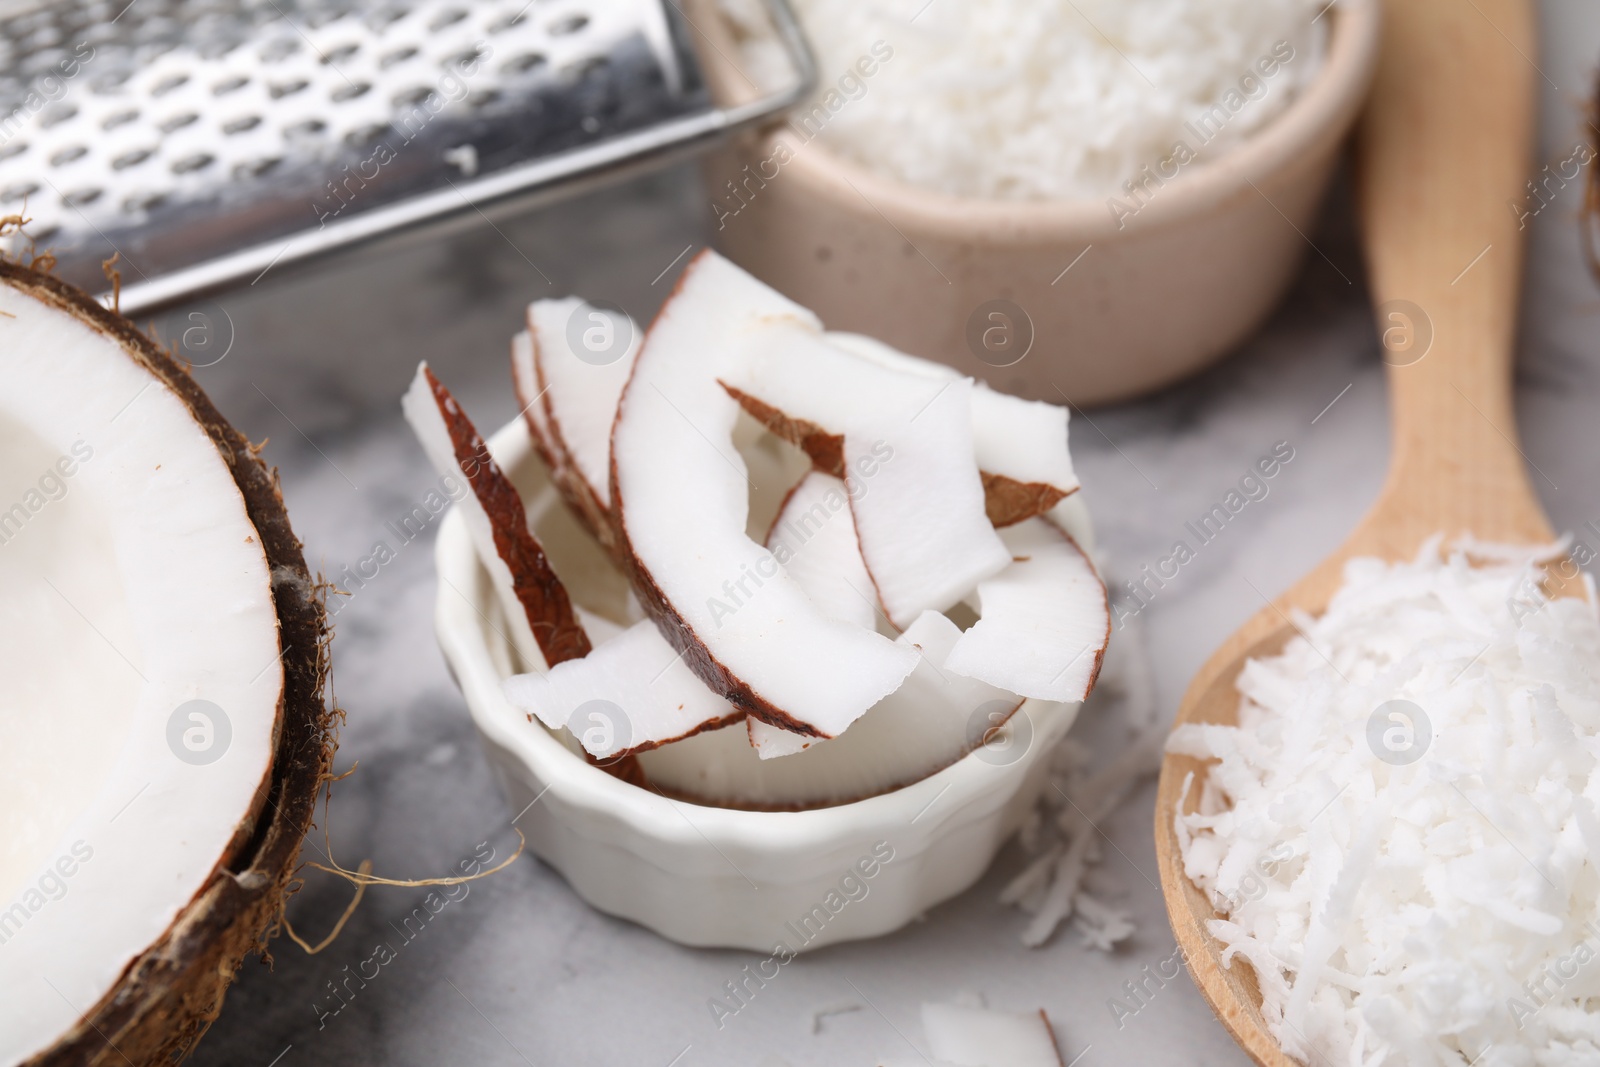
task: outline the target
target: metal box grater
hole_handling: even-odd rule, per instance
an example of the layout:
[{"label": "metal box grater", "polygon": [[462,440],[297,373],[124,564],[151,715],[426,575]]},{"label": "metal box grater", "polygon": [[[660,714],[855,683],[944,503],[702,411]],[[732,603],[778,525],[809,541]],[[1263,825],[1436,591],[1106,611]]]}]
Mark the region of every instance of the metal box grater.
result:
[{"label": "metal box grater", "polygon": [[[798,75],[794,84],[735,107],[719,107],[710,99],[692,43],[693,23],[674,0],[63,0],[24,10],[0,0],[0,216],[26,212],[32,241],[56,254],[58,274],[92,291],[106,287],[100,262],[119,252],[124,312],[142,313],[263,275],[265,271],[448,216],[480,212],[492,204],[527,205],[577,189],[616,171],[674,157],[783,110],[811,90],[812,61],[786,0],[770,0],[770,17]],[[26,252],[29,240],[13,234],[7,251]]]}]

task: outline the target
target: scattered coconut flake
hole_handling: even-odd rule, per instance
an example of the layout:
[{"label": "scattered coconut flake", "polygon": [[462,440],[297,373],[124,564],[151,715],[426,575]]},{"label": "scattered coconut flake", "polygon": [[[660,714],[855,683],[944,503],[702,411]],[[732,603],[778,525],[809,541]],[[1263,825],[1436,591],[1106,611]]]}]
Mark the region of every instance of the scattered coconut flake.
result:
[{"label": "scattered coconut flake", "polygon": [[952,1004],[924,1003],[921,1008],[921,1019],[931,1053],[937,1060],[972,1067],[1063,1067],[1052,1028],[1043,1009],[1025,1014]]},{"label": "scattered coconut flake", "polygon": [[1533,564],[1553,551],[1458,542],[1446,551],[1435,537],[1410,562],[1352,559],[1329,606],[1276,656],[1248,661],[1237,682],[1242,696],[1238,726],[1189,724],[1173,731],[1168,751],[1209,760],[1195,811],[1174,820],[1186,873],[1224,916],[1209,925],[1229,957],[1248,960],[1260,979],[1268,1028],[1288,1053],[1303,1062],[1549,1067],[1600,1061],[1600,880],[1593,803],[1600,793],[1600,630],[1592,603],[1545,599]]},{"label": "scattered coconut flake", "polygon": [[1107,951],[1137,931],[1129,914],[1090,894],[1087,881],[1102,857],[1099,825],[1137,786],[1158,771],[1162,734],[1155,724],[1154,697],[1148,659],[1142,654],[1141,623],[1129,622],[1111,644],[1100,686],[1091,703],[1112,705],[1100,708],[1102,717],[1114,715],[1132,728],[1131,738],[1115,758],[1095,764],[1090,752],[1070,737],[1051,755],[1050,782],[1023,826],[1018,840],[1033,859],[1000,892],[1000,903],[1017,906],[1032,917],[1021,938],[1028,947],[1044,946],[1062,924],[1070,921],[1087,946]]}]

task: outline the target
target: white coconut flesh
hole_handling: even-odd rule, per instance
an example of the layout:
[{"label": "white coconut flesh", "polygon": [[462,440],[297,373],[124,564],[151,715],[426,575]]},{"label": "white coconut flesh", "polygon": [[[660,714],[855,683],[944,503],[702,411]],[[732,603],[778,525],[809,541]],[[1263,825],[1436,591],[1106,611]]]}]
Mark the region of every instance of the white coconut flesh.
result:
[{"label": "white coconut flesh", "polygon": [[745,463],[731,442],[740,407],[716,381],[750,356],[750,345],[765,343],[774,319],[820,334],[816,317],[720,258],[706,252],[693,261],[647,334],[620,404],[612,436],[613,511],[643,601],[708,687],[755,716],[797,732],[832,738],[899,685],[919,662],[916,653],[872,631],[827,617],[783,570],[769,550],[746,535],[750,491]]},{"label": "white coconut flesh", "polygon": [[907,375],[853,356],[814,332],[774,322],[750,356],[731,367],[722,380],[727,387],[843,441],[840,463],[848,488],[861,551],[885,613],[901,629],[926,609],[943,610],[959,602],[975,583],[1001,570],[1010,557],[986,516],[985,494],[974,452],[971,407],[973,388],[971,379]]},{"label": "white coconut flesh", "polygon": [[964,1067],[1063,1067],[1049,1021],[1042,1011],[1017,1013],[953,1004],[924,1004],[921,1009],[923,1030],[931,1053],[937,1060]]},{"label": "white coconut flesh", "polygon": [[859,548],[847,485],[836,477],[810,470],[789,493],[767,537],[767,544],[780,564],[819,609],[828,616],[868,629],[875,628],[877,611],[874,588]]},{"label": "white coconut flesh", "polygon": [[1034,518],[1000,531],[1014,562],[992,578],[978,583],[971,601],[980,619],[964,632],[945,665],[949,670],[994,684],[1024,696],[1057,701],[1082,701],[1094,684],[1109,637],[1110,616],[1105,589],[1091,562],[1066,533],[1044,518]]},{"label": "white coconut flesh", "polygon": [[[50,1044],[111,990],[129,963],[161,937],[214,871],[254,809],[271,765],[283,691],[277,621],[267,560],[228,464],[182,399],[106,334],[16,288],[0,283],[0,666],[9,693],[0,714],[0,810],[6,814],[0,859],[0,1064],[18,1062]],[[208,701],[225,716],[180,717],[168,743],[175,712],[194,700]]]},{"label": "white coconut flesh", "polygon": [[[777,730],[751,731],[734,726],[703,733],[639,756],[649,781],[666,791],[711,803],[771,809],[800,808],[849,802],[918,781],[961,758],[986,740],[994,727],[1008,720],[1021,702],[1016,695],[947,670],[943,665],[962,633],[946,616],[930,611],[919,617],[896,641],[919,654],[917,668],[898,690],[882,700],[837,738],[815,741],[802,751],[793,751],[794,739]],[[757,737],[780,746],[777,752],[757,751],[750,742]]]},{"label": "white coconut flesh", "polygon": [[503,690],[513,706],[530,713],[551,730],[566,727],[590,755],[605,761],[683,738],[741,715],[726,700],[710,691],[683,663],[683,658],[666,642],[652,620],[643,620],[597,646],[587,656],[558,664],[547,672],[518,675],[507,680]]},{"label": "white coconut flesh", "polygon": [[535,448],[550,467],[565,467],[557,460],[542,399],[534,353],[534,343],[531,333],[525,330],[514,335],[511,344],[511,364],[513,385],[521,413],[529,429]]},{"label": "white coconut flesh", "polygon": [[[972,431],[975,457],[985,479],[990,517],[999,525],[1007,525],[1047,510],[1081,488],[1068,450],[1069,409],[998,392],[981,382],[974,382],[972,397]],[[901,373],[945,381],[962,377],[950,367],[903,353],[872,337],[844,332],[828,332],[827,339],[841,349],[884,368]],[[995,500],[999,493],[1009,499]],[[1004,513],[997,518],[997,507]]]},{"label": "white coconut flesh", "polygon": [[[626,316],[592,306],[576,298],[532,302],[526,313],[546,423],[553,448],[568,461],[601,508],[610,508],[610,438],[617,407],[641,345],[642,333]],[[583,338],[595,332],[601,336],[586,346]],[[578,348],[572,345],[574,332],[578,335]],[[612,347],[623,347],[620,353],[611,351]],[[628,337],[625,347],[619,340]]]}]

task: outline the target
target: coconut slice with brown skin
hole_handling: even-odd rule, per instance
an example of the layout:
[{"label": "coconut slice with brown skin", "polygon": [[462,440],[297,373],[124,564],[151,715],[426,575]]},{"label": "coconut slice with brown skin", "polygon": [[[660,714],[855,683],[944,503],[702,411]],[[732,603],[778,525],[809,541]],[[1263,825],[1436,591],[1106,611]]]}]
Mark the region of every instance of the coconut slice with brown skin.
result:
[{"label": "coconut slice with brown skin", "polygon": [[838,478],[812,470],[788,492],[765,540],[780,565],[825,615],[868,629],[875,628],[877,615],[873,583],[862,557],[852,513],[848,486]]},{"label": "coconut slice with brown skin", "polygon": [[533,336],[530,331],[525,330],[513,336],[511,344],[511,363],[513,387],[535,451],[554,476],[563,464],[558,458],[548,425],[535,361]]},{"label": "coconut slice with brown skin", "polygon": [[981,617],[964,633],[945,663],[948,670],[997,685],[1024,696],[1061,701],[1082,701],[1095,684],[1109,639],[1111,619],[1106,590],[1092,563],[1070,536],[1045,518],[1034,518],[1001,531],[1014,560],[1011,565],[992,578],[978,584],[971,601]]},{"label": "coconut slice with brown skin", "polygon": [[[903,685],[864,714],[837,738],[815,741],[802,751],[790,752],[796,736],[764,725],[749,733],[737,726],[708,731],[640,755],[639,762],[655,787],[683,798],[716,805],[757,810],[793,810],[851,802],[908,785],[942,769],[984,742],[995,728],[1008,721],[1021,703],[1021,697],[945,669],[945,661],[962,632],[942,613],[924,612],[896,641],[919,657],[917,667]],[[768,742],[781,746],[778,752],[765,750]],[[751,737],[756,738],[763,750],[752,748]]]},{"label": "coconut slice with brown skin", "polygon": [[[972,388],[972,436],[985,494],[986,515],[995,527],[1010,525],[1049,511],[1080,487],[1068,450],[1069,412],[1064,407],[1002,394],[977,381]],[[820,470],[843,478],[843,434],[807,420],[795,418],[772,404],[742,392],[736,395],[746,410],[780,436],[806,450]],[[882,368],[943,382],[963,377],[949,367],[907,355],[871,337],[831,331],[825,337],[838,347]]]},{"label": "coconut slice with brown skin", "polygon": [[744,714],[711,691],[692,673],[650,620],[643,620],[599,645],[587,656],[557,664],[546,673],[529,673],[506,679],[503,689],[510,702],[552,729],[567,728],[590,756],[606,763],[740,719]]},{"label": "coconut slice with brown skin", "polygon": [[713,253],[704,252],[691,263],[647,334],[621,401],[612,437],[612,506],[635,588],[648,611],[697,677],[740,710],[795,732],[827,737],[836,735],[901,683],[917,664],[916,653],[870,630],[825,616],[785,572],[770,551],[746,535],[750,490],[746,465],[731,443],[740,407],[717,383],[766,341],[773,319],[819,333],[814,316]]},{"label": "coconut slice with brown skin", "polygon": [[861,552],[886,616],[903,629],[924,610],[944,610],[959,602],[976,584],[1007,565],[1010,557],[985,514],[985,496],[974,455],[971,410],[973,381],[907,375],[850,355],[813,331],[776,321],[765,328],[755,352],[720,376],[725,389],[747,406],[750,400],[780,412],[787,423],[823,428],[822,433],[843,438],[838,458],[847,484]]},{"label": "coconut slice with brown skin", "polygon": [[0,807],[6,814],[0,873],[0,1064],[177,1062],[205,1032],[240,961],[277,918],[333,747],[324,699],[326,615],[270,473],[183,370],[128,322],[53,278],[0,260],[0,668],[9,692],[0,716]]},{"label": "coconut slice with brown skin", "polygon": [[488,451],[487,445],[463,410],[423,362],[402,401],[402,409],[435,470],[442,475],[465,476],[471,490],[459,503],[481,559],[502,599],[514,646],[525,663],[539,669],[587,655],[592,647],[560,579],[555,575],[541,546],[529,530],[521,497]]}]

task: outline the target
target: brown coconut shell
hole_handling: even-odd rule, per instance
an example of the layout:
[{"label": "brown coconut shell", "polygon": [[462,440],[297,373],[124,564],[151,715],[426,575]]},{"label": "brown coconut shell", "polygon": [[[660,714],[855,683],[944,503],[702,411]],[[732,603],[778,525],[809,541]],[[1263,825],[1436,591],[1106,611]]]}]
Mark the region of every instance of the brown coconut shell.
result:
[{"label": "brown coconut shell", "polygon": [[265,951],[267,940],[278,931],[304,836],[312,824],[315,800],[333,762],[336,712],[325,701],[330,636],[323,587],[310,573],[286,512],[275,471],[266,467],[248,441],[224,419],[186,370],[129,320],[103,308],[85,293],[45,273],[0,258],[0,282],[71,315],[118,342],[126,352],[182,398],[229,465],[261,541],[272,577],[285,677],[274,756],[252,810],[243,815],[238,833],[203,889],[184,908],[164,935],[130,963],[114,987],[50,1047],[27,1062],[31,1067],[172,1064],[186,1057],[219,1013],[227,988],[247,953]]}]

